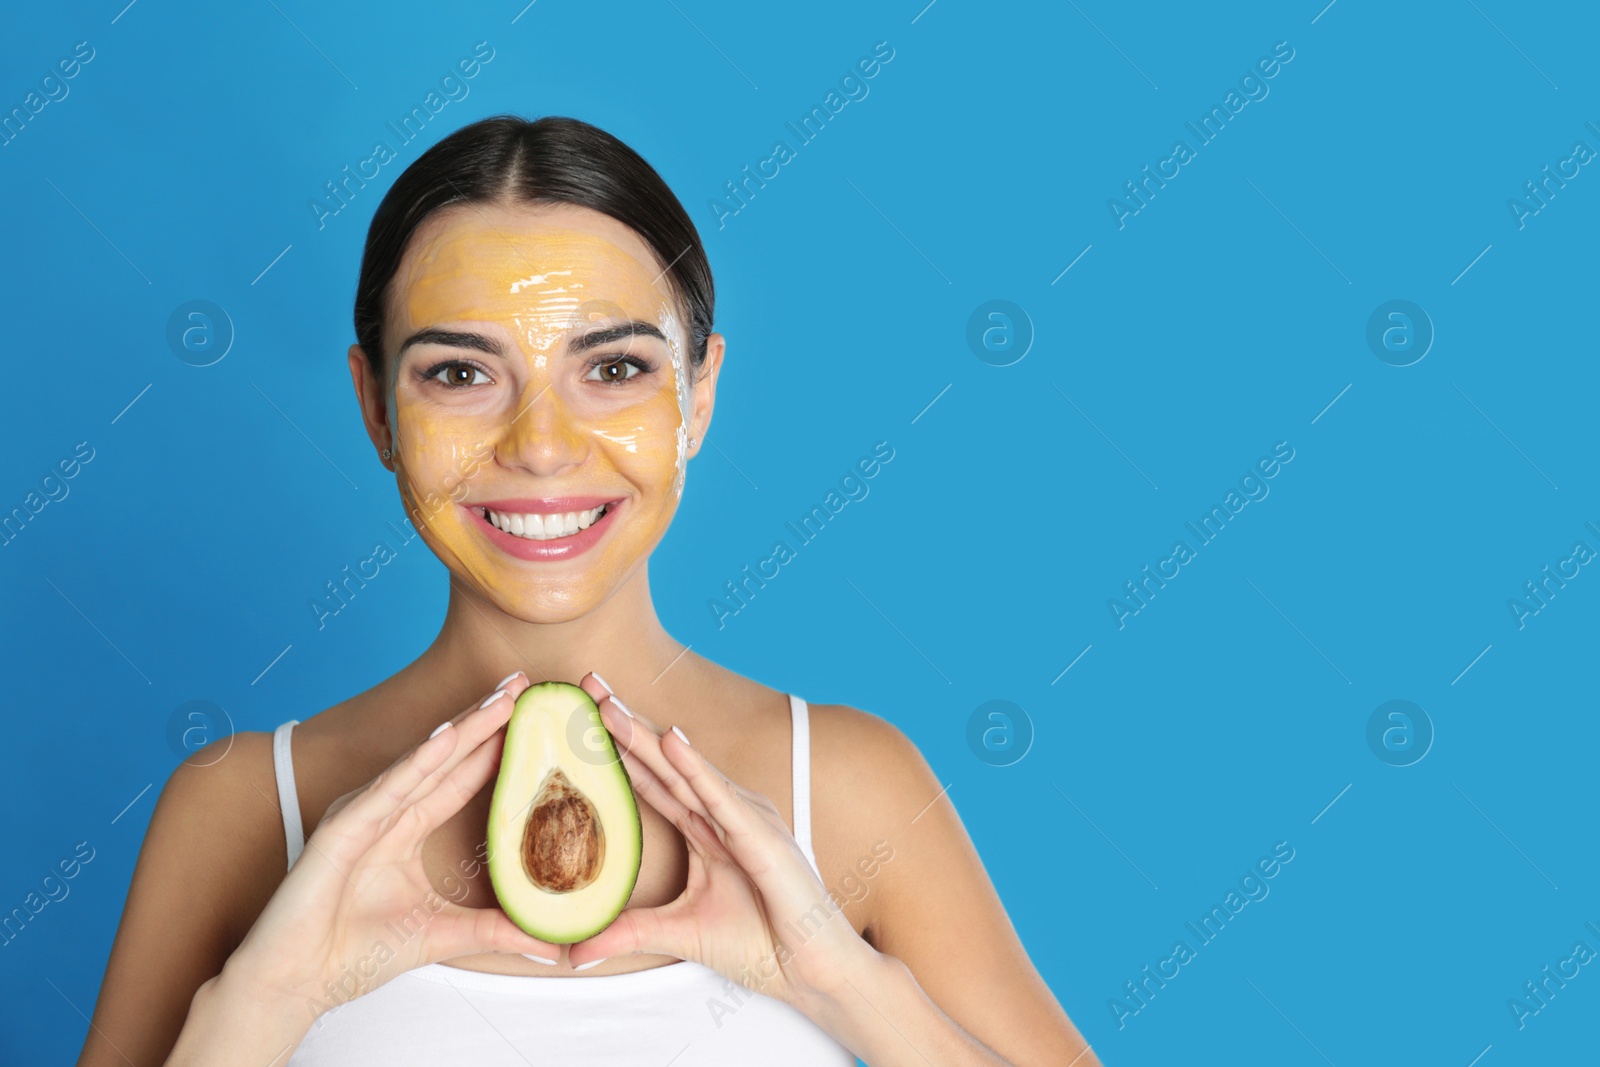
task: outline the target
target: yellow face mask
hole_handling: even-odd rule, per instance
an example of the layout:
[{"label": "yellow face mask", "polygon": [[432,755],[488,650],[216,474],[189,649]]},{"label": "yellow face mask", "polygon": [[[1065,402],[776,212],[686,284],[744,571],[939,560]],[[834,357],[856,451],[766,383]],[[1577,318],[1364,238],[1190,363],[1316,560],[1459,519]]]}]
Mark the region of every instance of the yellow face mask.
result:
[{"label": "yellow face mask", "polygon": [[395,464],[402,500],[424,540],[447,567],[511,615],[536,622],[565,621],[593,610],[638,570],[670,524],[683,489],[693,397],[687,338],[665,273],[643,240],[626,225],[590,209],[473,204],[447,208],[418,228],[390,288],[394,353],[388,360]]}]

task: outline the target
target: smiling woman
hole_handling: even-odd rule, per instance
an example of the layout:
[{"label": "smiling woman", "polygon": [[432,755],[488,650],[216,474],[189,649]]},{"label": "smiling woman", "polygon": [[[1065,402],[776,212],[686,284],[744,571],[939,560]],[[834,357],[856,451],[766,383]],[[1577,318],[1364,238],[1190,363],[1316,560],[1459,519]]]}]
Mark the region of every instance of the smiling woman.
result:
[{"label": "smiling woman", "polygon": [[[422,539],[449,571],[449,603],[437,638],[400,672],[304,721],[235,736],[229,761],[196,752],[165,785],[142,850],[81,1063],[347,1063],[824,1064],[1082,1064],[1096,1061],[1030,962],[941,782],[906,736],[881,718],[845,706],[817,706],[719,667],[671,637],[650,597],[648,560],[673,519],[711,418],[726,339],[712,331],[714,288],[704,249],[681,204],[647,162],[611,135],[575,119],[495,116],[450,134],[403,172],[375,211],[361,265],[348,365],[367,431]],[[515,827],[543,826],[526,853],[545,876],[572,858],[563,825],[587,827],[581,878],[519,877]],[[531,733],[526,715],[565,681],[581,685],[586,714],[568,719],[546,706]],[[600,908],[576,901],[594,876],[610,895]],[[520,817],[521,796],[547,817]]]}]

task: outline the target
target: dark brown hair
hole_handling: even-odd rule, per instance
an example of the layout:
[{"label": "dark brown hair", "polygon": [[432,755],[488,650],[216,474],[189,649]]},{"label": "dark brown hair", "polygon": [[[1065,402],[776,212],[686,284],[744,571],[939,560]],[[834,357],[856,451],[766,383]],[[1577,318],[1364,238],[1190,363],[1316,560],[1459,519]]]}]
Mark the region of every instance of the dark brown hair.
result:
[{"label": "dark brown hair", "polygon": [[686,315],[691,369],[702,367],[713,320],[714,285],[701,239],[684,208],[654,168],[624,142],[588,123],[570,117],[548,116],[533,121],[505,114],[479,120],[444,137],[402,172],[380,202],[368,230],[355,298],[354,322],[357,338],[377,376],[384,377],[383,327],[389,287],[413,233],[432,212],[447,205],[496,202],[572,204],[596,210],[629,226],[651,247]]}]

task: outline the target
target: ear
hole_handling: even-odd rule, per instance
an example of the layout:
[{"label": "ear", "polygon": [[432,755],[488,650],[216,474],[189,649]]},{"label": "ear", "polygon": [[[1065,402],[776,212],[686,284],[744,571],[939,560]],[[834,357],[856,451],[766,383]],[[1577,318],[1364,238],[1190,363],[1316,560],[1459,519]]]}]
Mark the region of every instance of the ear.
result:
[{"label": "ear", "polygon": [[[379,451],[393,448],[393,438],[389,422],[387,401],[384,384],[375,374],[360,344],[352,344],[347,353],[350,372],[369,437]],[[393,460],[380,460],[388,470],[394,471]]]},{"label": "ear", "polygon": [[692,413],[689,425],[689,435],[695,442],[688,450],[688,457],[695,457],[706,440],[714,407],[717,381],[725,352],[725,337],[717,331],[707,336],[706,357],[699,376],[693,385],[692,404]]}]

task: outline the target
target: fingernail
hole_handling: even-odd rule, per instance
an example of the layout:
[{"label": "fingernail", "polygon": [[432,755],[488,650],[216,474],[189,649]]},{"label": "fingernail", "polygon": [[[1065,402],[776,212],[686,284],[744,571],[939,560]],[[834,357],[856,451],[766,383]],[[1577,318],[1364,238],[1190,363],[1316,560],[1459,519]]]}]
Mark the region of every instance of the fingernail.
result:
[{"label": "fingernail", "polygon": [[600,958],[581,965],[575,965],[573,968],[574,971],[582,971],[594,967],[600,963],[604,962],[605,958]]},{"label": "fingernail", "polygon": [[446,720],[434,729],[430,734],[428,739],[430,740],[437,736],[452,725],[452,721]]},{"label": "fingernail", "polygon": [[519,670],[508,675],[497,684],[496,689],[500,690],[513,680],[520,676],[523,673]]},{"label": "fingernail", "polygon": [[681,741],[686,745],[692,746],[688,739],[678,726],[674,725],[671,729]]},{"label": "fingernail", "polygon": [[558,961],[535,955],[526,953],[521,954],[526,958],[539,963],[549,965],[555,965]]},{"label": "fingernail", "polygon": [[635,717],[631,711],[613,694],[609,698],[612,703],[630,719]]},{"label": "fingernail", "polygon": [[487,707],[501,697],[506,695],[503,690],[498,690],[493,693],[479,706],[480,710]]},{"label": "fingernail", "polygon": [[612,687],[597,673],[591,672],[596,680],[606,689],[608,693],[613,693]]}]

